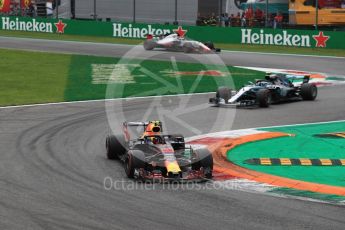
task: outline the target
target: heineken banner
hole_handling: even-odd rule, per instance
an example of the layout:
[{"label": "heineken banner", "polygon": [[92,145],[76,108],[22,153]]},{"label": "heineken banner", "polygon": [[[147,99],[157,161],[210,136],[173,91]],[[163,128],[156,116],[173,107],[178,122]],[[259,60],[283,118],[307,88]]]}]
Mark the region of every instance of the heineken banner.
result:
[{"label": "heineken banner", "polygon": [[322,31],[306,30],[291,30],[250,28],[232,27],[213,27],[191,26],[178,26],[154,24],[140,24],[113,22],[85,21],[83,20],[63,20],[13,17],[2,16],[0,22],[0,29],[5,30],[49,33],[56,34],[54,33],[73,35],[99,36],[132,39],[145,39],[148,34],[154,35],[158,35],[175,32],[180,34],[180,36],[184,36],[201,41],[211,41],[215,43],[262,45],[270,45],[311,48],[319,47],[330,48],[345,49],[345,32]]},{"label": "heineken banner", "polygon": [[1,13],[6,13],[10,11],[10,6],[11,0],[0,0],[0,13],[3,12]]}]

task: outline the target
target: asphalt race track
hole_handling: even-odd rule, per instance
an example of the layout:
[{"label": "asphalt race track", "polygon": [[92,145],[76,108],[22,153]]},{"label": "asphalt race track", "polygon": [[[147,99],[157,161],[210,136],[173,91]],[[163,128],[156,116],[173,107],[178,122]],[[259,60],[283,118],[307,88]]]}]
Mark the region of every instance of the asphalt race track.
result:
[{"label": "asphalt race track", "polygon": [[[137,121],[144,118],[151,119],[163,118],[169,132],[183,133],[188,136],[215,131],[276,125],[337,120],[345,120],[345,86],[321,87],[317,100],[313,102],[300,102],[274,105],[267,109],[238,109],[209,107],[206,102],[210,95],[200,95],[111,101],[106,103],[114,106],[114,110],[106,112],[104,101],[27,107],[0,108],[0,159],[1,163],[0,218],[0,229],[279,229],[344,229],[345,206],[278,197],[240,191],[236,189],[216,189],[211,182],[189,189],[157,184],[153,185],[136,184],[134,190],[132,181],[127,180],[122,165],[115,161],[110,161],[105,158],[104,138],[110,131],[108,119],[111,113],[116,119],[109,122],[119,123],[123,119]],[[220,55],[226,63],[236,65],[309,70],[345,75],[344,59],[284,56],[233,53],[227,52]],[[47,47],[48,40],[40,45],[30,40],[0,38],[0,47],[43,50],[76,53],[115,56],[120,54],[131,47],[111,45],[115,50],[110,50],[108,45],[98,45],[62,42],[53,42]],[[117,185],[109,190],[105,189],[103,183],[107,176]],[[178,61],[180,55],[174,54]],[[147,108],[152,108],[148,114]]]},{"label": "asphalt race track", "polygon": [[[345,58],[310,57],[290,55],[275,55],[269,54],[247,53],[223,51],[219,55],[226,64],[236,66],[245,66],[292,69],[319,72],[345,76],[345,67],[344,69]],[[107,44],[80,42],[58,41],[38,39],[31,39],[7,37],[0,37],[0,47],[5,48],[32,50],[37,50],[41,51],[79,54],[92,55],[116,57],[121,57],[130,50],[134,46],[126,45]],[[159,51],[151,51],[149,52],[142,52],[138,54],[137,58],[145,58],[154,55],[154,59],[160,60],[165,59],[169,60],[172,54],[175,56],[177,60],[184,61],[194,61],[188,56],[181,53],[175,53],[167,52],[163,53]],[[201,57],[206,55],[197,55]]]}]

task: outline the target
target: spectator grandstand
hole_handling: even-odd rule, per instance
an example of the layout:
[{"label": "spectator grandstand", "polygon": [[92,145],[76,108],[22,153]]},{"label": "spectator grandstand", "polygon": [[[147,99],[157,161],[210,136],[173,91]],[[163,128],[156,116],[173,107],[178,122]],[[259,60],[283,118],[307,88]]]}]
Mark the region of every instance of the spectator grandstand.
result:
[{"label": "spectator grandstand", "polygon": [[0,14],[5,15],[35,17],[48,17],[72,19],[126,22],[151,23],[164,24],[235,27],[260,27],[283,28],[303,28],[325,26],[332,29],[337,27],[341,28],[345,28],[345,0],[271,0],[267,6],[265,2],[260,0],[147,0],[1,0],[3,5],[0,9]]}]

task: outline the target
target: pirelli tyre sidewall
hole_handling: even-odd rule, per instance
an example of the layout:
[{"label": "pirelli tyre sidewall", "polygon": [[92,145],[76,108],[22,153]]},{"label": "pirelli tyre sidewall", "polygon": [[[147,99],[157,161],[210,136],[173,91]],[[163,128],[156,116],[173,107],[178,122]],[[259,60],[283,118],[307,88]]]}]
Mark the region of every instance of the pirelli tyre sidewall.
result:
[{"label": "pirelli tyre sidewall", "polygon": [[192,163],[192,169],[195,170],[200,170],[202,167],[205,172],[205,176],[207,179],[211,179],[212,178],[213,164],[213,158],[212,154],[209,150],[205,148],[206,149],[200,149],[196,150],[196,154],[197,158],[195,162]]},{"label": "pirelli tyre sidewall", "polygon": [[144,49],[147,50],[153,50],[156,46],[156,42],[152,40],[145,40],[143,44]]},{"label": "pirelli tyre sidewall", "polygon": [[183,46],[182,48],[184,53],[192,53],[194,50],[193,44],[189,42],[186,42]]},{"label": "pirelli tyre sidewall", "polygon": [[106,137],[106,146],[107,158],[110,159],[118,159],[120,155],[124,155],[127,150],[126,149],[125,141],[123,137],[119,135],[110,135]]},{"label": "pirelli tyre sidewall", "polygon": [[316,85],[311,83],[306,83],[301,85],[301,89],[300,94],[303,100],[315,100],[317,96],[318,93]]},{"label": "pirelli tyre sidewall", "polygon": [[128,178],[134,178],[135,176],[134,174],[136,169],[144,168],[145,166],[145,153],[139,150],[130,150],[130,152],[129,150],[125,159],[124,166],[126,174]]},{"label": "pirelli tyre sidewall", "polygon": [[231,97],[231,89],[227,87],[219,87],[216,93],[216,98],[220,99],[220,98],[224,99],[225,103],[228,103],[228,101]]},{"label": "pirelli tyre sidewall", "polygon": [[272,101],[272,96],[270,90],[266,89],[260,89],[257,93],[257,102],[260,108],[261,107],[265,108],[269,107]]}]

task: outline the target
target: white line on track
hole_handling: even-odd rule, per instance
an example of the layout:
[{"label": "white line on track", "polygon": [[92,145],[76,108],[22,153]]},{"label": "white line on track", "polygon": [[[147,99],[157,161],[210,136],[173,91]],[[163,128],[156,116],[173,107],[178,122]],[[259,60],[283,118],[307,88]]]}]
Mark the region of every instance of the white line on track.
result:
[{"label": "white line on track", "polygon": [[120,46],[131,47],[136,45],[127,44],[111,43],[93,42],[85,41],[67,40],[48,39],[36,38],[15,37],[10,36],[0,36],[0,39],[3,37],[11,39],[21,40],[26,41],[38,41],[51,42],[68,43],[80,43],[94,45],[114,46]]},{"label": "white line on track", "polygon": [[308,123],[301,123],[285,125],[268,126],[264,127],[260,127],[248,128],[232,130],[217,132],[204,134],[186,138],[186,141],[191,142],[189,141],[194,141],[201,138],[206,137],[208,137],[213,136],[211,137],[218,136],[231,136],[231,134],[236,135],[242,135],[246,133],[247,131],[250,135],[251,132],[257,131],[261,131],[258,129],[267,129],[276,128],[291,127],[300,126],[313,125],[317,125],[328,124],[345,122],[345,120],[336,120],[334,121],[312,122]]},{"label": "white line on track", "polygon": [[[0,109],[24,108],[27,107],[50,106],[69,104],[88,103],[98,102],[117,101],[122,100],[126,101],[133,100],[143,100],[152,98],[169,97],[189,96],[196,95],[205,95],[210,94],[215,92],[205,92],[203,93],[186,94],[170,95],[156,96],[138,97],[120,98],[110,99],[88,100],[82,101],[60,102],[53,103],[31,104],[26,105],[6,106],[0,107]],[[341,122],[345,122],[345,120],[337,120],[335,121],[314,122],[308,123],[301,123],[285,125],[268,126],[262,127],[249,128],[234,130],[230,130],[233,131],[237,131],[253,129],[257,129],[276,128],[284,127],[299,126],[308,125],[319,124],[336,123]],[[228,131],[223,131],[226,132]]]},{"label": "white line on track", "polygon": [[0,109],[4,109],[19,108],[28,107],[47,106],[56,105],[71,104],[84,103],[101,102],[112,101],[125,100],[123,101],[133,100],[148,99],[152,98],[169,97],[189,96],[196,95],[204,95],[214,93],[216,92],[205,92],[203,93],[184,94],[170,95],[151,96],[143,97],[136,97],[120,98],[108,99],[88,100],[80,101],[60,102],[46,103],[34,104],[20,105],[10,106],[6,106],[0,107]]},{"label": "white line on track", "polygon": [[287,54],[281,53],[274,53],[262,52],[244,51],[236,51],[226,50],[222,50],[222,52],[232,53],[236,53],[253,54],[267,55],[284,56],[289,56],[304,57],[321,58],[341,59],[345,59],[345,57],[330,56],[324,55],[316,55],[298,54],[293,54],[285,53]]},{"label": "white line on track", "polygon": [[299,126],[312,125],[327,124],[336,123],[345,122],[345,120],[336,120],[334,121],[330,121],[318,122],[302,123],[293,124],[285,125],[268,126],[266,127],[256,127],[252,129],[262,129],[275,128],[290,127],[295,126]]}]

